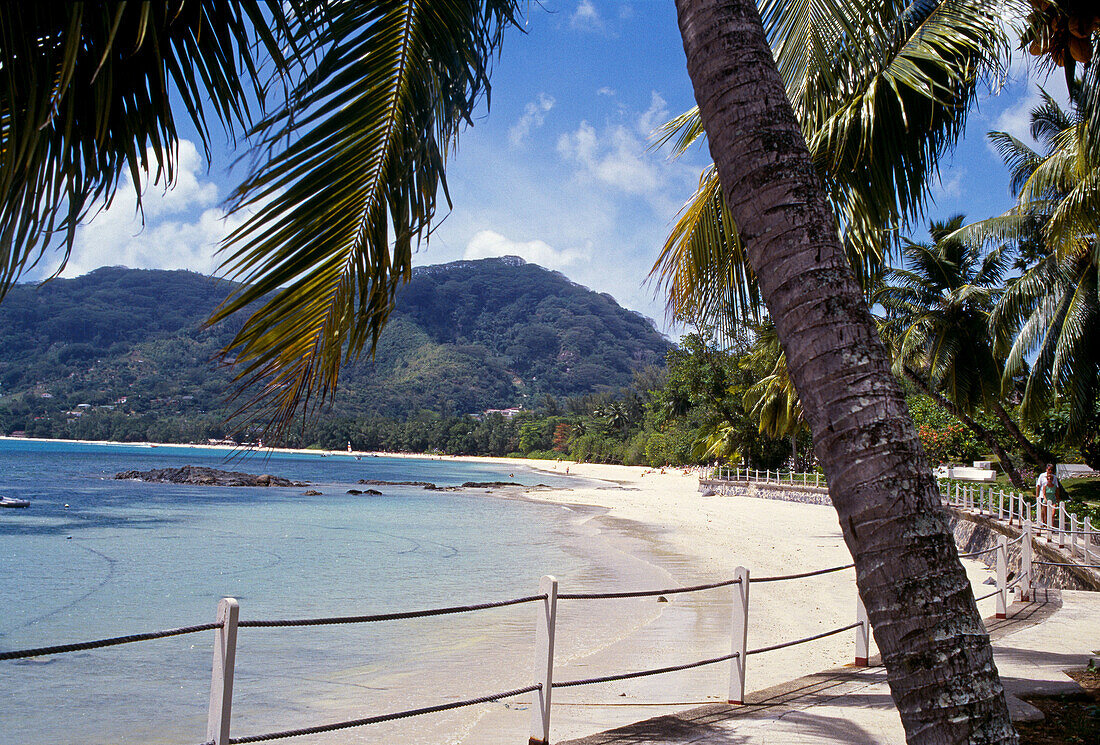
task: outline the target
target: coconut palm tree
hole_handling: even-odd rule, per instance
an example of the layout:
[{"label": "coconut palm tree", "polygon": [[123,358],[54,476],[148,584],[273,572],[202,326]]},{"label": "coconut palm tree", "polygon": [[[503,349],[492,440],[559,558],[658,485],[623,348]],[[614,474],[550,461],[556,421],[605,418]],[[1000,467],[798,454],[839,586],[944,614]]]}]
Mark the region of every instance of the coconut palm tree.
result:
[{"label": "coconut palm tree", "polygon": [[[1004,245],[983,253],[982,246],[964,241],[956,234],[966,219],[960,214],[945,221],[930,223],[930,243],[904,242],[903,253],[906,268],[887,269],[883,286],[874,294],[874,301],[885,309],[886,317],[879,330],[893,353],[895,374],[905,378],[946,408],[992,448],[1017,489],[1028,489],[1009,455],[994,435],[972,419],[979,408],[987,407],[1003,421],[1012,420],[1002,403],[1003,356],[996,354],[989,330],[989,316],[1000,296],[1004,276],[1010,265],[1010,253]],[[1029,441],[1020,444],[1026,451],[1037,452]]]},{"label": "coconut palm tree", "polygon": [[[982,74],[996,71],[1006,44],[995,4],[949,0],[903,3],[817,2],[797,3],[763,0],[759,6],[781,75],[833,210],[854,270],[862,282],[881,266],[906,221],[919,216],[938,158],[959,137]],[[738,228],[725,207],[716,169],[711,165],[700,175],[700,186],[680,215],[650,275],[667,289],[670,315],[697,319],[727,332],[742,319],[757,320],[760,301],[754,274],[747,264]],[[666,124],[656,144],[674,142],[673,153],[678,156],[705,137],[696,107]]]},{"label": "coconut palm tree", "polygon": [[905,403],[840,239],[835,212],[822,185],[770,49],[759,12],[751,0],[677,0],[677,9],[690,75],[727,207],[738,229],[764,301],[783,345],[791,378],[799,392],[845,540],[855,559],[858,588],[867,606],[909,742],[1016,742],[988,641],[957,554],[936,487],[905,408]]},{"label": "coconut palm tree", "polygon": [[267,98],[259,57],[267,57],[275,75],[287,73],[294,55],[288,41],[298,18],[296,4],[288,4],[288,16],[275,2],[94,4],[5,3],[0,9],[0,68],[0,299],[25,270],[40,260],[47,249],[58,245],[68,257],[77,224],[95,210],[110,203],[125,173],[132,175],[135,186],[146,182],[141,173],[151,172],[153,183],[171,184],[176,169],[177,119],[190,119],[205,147],[210,140],[209,118],[215,118],[234,136],[247,129]]},{"label": "coconut palm tree", "polygon": [[1040,104],[1031,112],[1031,134],[1042,146],[1038,152],[1006,132],[991,132],[989,137],[1010,170],[1017,204],[1009,213],[964,227],[959,235],[970,240],[991,238],[1013,240],[1022,248],[1022,274],[1008,285],[990,317],[999,352],[1006,356],[1005,381],[1021,376],[1026,378],[1021,408],[1026,418],[1040,419],[1054,400],[1069,404],[1069,436],[1078,438],[1093,415],[1093,403],[1100,392],[1100,302],[1100,192],[1100,149],[1092,139],[1092,121],[1084,114],[1087,91],[1075,84],[1071,89],[1071,111],[1066,111],[1044,90]]},{"label": "coconut palm tree", "polygon": [[798,464],[797,440],[799,435],[807,430],[804,413],[787,370],[786,364],[774,325],[769,320],[755,327],[756,341],[749,356],[751,367],[769,371],[750,385],[743,395],[743,407],[757,423],[759,432],[773,438],[790,437],[792,460],[796,469]]}]

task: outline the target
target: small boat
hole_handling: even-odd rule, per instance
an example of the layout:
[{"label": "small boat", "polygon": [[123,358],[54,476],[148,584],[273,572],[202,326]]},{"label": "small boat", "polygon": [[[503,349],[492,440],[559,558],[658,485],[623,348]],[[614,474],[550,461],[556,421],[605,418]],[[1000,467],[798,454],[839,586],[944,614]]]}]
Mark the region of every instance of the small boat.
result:
[{"label": "small boat", "polygon": [[10,497],[0,497],[0,507],[5,508],[24,508],[29,507],[30,503],[28,500],[19,499]]}]

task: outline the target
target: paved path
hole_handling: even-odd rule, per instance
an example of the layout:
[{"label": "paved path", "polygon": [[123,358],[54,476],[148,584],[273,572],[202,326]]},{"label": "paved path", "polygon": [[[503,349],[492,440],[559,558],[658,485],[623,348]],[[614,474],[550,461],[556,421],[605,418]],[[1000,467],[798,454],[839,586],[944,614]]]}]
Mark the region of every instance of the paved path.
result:
[{"label": "paved path", "polygon": [[[814,745],[821,743],[900,745],[905,742],[902,726],[888,689],[885,670],[880,665],[866,668],[845,667],[815,674],[748,695],[746,706],[715,704],[652,719],[558,745],[686,745],[693,742],[711,745]],[[1035,603],[1013,603],[1005,620],[986,620],[1001,677],[1010,695],[1009,702],[1014,719],[1027,720],[1039,712],[1017,696],[1075,690],[1076,685],[1062,670],[1084,667],[1100,646],[1100,592],[1039,590]]]}]

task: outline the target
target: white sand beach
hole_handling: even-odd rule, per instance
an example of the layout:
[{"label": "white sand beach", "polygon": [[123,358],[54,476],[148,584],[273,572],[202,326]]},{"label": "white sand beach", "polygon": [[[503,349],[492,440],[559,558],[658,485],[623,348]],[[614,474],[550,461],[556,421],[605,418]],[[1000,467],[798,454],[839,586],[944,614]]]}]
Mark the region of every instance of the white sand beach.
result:
[{"label": "white sand beach", "polygon": [[[577,488],[527,490],[525,498],[565,504],[580,504],[607,508],[605,516],[594,518],[603,532],[646,541],[676,587],[731,578],[737,565],[748,567],[751,577],[782,575],[847,564],[851,561],[832,507],[747,497],[701,496],[698,473],[690,470],[526,460],[477,459],[537,469],[601,482],[596,486],[578,484]],[[669,596],[669,603],[660,605],[660,615],[595,654],[559,663],[554,674],[559,681],[678,664],[719,656],[730,651],[731,588]],[[729,683],[729,663],[720,663],[699,669],[647,678],[554,691],[553,740],[569,739],[679,709],[726,700]],[[852,569],[809,578],[751,585],[748,649],[764,647],[842,627],[855,621],[856,593]],[[757,690],[829,668],[854,662],[855,631],[847,631],[816,641],[747,658],[747,691]],[[496,742],[487,729],[496,717],[489,715],[465,742]],[[975,561],[965,563],[976,588],[992,574]],[[993,614],[993,599],[980,603],[983,616]],[[586,621],[573,617],[563,623]],[[872,639],[871,654],[877,653]]]}]

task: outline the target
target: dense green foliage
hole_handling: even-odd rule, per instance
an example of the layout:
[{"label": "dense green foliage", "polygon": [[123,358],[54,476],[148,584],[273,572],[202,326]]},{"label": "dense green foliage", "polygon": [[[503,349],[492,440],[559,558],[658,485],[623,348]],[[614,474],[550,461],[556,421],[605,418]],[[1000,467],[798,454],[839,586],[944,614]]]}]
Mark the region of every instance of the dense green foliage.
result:
[{"label": "dense green foliage", "polygon": [[[732,458],[764,468],[776,468],[791,456],[791,441],[764,436],[743,403],[746,390],[767,371],[748,334],[738,346],[722,351],[700,335],[690,335],[675,349],[644,318],[556,274],[512,258],[420,268],[402,293],[397,311],[381,338],[376,357],[347,367],[334,403],[324,414],[266,444],[343,449],[432,452],[543,457],[650,465],[696,463]],[[225,396],[233,384],[228,371],[212,362],[235,332],[225,323],[204,329],[203,321],[226,293],[227,285],[197,274],[104,268],[76,280],[57,280],[40,287],[16,286],[0,311],[0,430],[35,437],[190,442],[231,437],[250,443],[262,434],[260,422],[230,430],[225,423],[234,409]],[[724,427],[724,450],[708,449],[707,435]],[[512,407],[520,413],[481,413]]]}]

